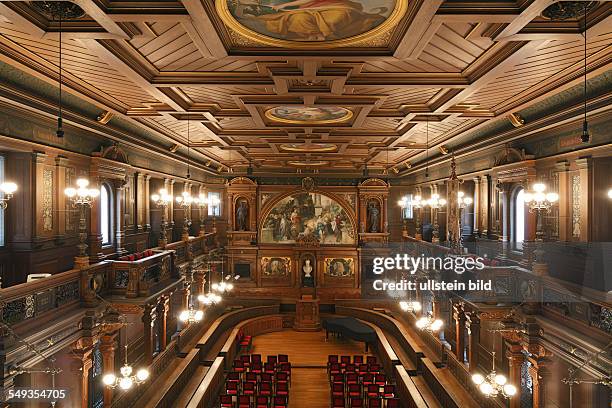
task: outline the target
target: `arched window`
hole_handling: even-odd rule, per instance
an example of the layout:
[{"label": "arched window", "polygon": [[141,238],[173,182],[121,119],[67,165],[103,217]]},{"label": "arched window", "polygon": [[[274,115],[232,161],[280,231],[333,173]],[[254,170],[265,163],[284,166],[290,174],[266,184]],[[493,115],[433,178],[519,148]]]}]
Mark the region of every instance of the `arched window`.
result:
[{"label": "arched window", "polygon": [[515,197],[514,208],[515,215],[514,220],[514,234],[513,241],[517,249],[522,249],[522,244],[524,240],[525,232],[525,212],[524,189],[521,188],[517,193]]},{"label": "arched window", "polygon": [[102,184],[100,196],[100,220],[102,240],[102,245],[108,245],[112,244],[112,195],[110,187],[106,184]]}]

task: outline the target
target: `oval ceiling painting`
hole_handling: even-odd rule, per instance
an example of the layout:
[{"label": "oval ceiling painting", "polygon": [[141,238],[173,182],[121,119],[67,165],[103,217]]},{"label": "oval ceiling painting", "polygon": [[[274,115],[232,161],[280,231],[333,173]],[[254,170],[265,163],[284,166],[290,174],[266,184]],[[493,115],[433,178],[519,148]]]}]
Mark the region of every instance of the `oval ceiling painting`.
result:
[{"label": "oval ceiling painting", "polygon": [[269,119],[278,122],[300,125],[316,125],[329,124],[341,122],[348,120],[353,116],[353,111],[342,107],[334,106],[306,107],[302,106],[279,106],[270,109],[265,112],[265,116]]},{"label": "oval ceiling painting", "polygon": [[405,12],[407,0],[216,0],[217,10],[223,21],[232,29],[248,38],[274,46],[290,47],[298,44],[308,47],[330,48],[336,46],[345,46],[383,32],[393,27]]},{"label": "oval ceiling painting", "polygon": [[350,218],[340,204],[330,197],[317,193],[300,192],[281,199],[274,206],[267,215],[262,225],[260,237],[261,243],[292,244],[304,238],[313,238],[323,245],[350,245],[355,244],[355,230]]}]

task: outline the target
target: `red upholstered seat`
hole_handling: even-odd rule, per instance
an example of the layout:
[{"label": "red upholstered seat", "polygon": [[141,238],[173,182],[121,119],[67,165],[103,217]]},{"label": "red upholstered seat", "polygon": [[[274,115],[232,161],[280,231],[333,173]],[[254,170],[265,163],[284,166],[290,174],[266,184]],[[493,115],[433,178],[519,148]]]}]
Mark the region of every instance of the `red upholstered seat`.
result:
[{"label": "red upholstered seat", "polygon": [[288,355],[283,354],[279,354],[278,357],[278,362],[281,363],[285,362],[289,362],[288,357]]},{"label": "red upholstered seat", "polygon": [[359,375],[370,372],[369,371],[369,366],[366,364],[359,364],[357,371]]},{"label": "red upholstered seat", "polygon": [[377,359],[376,356],[366,356],[366,363],[372,365],[370,364],[375,364],[377,363]]},{"label": "red upholstered seat", "polygon": [[367,386],[366,391],[366,396],[369,398],[375,398],[379,397],[379,391],[380,387],[376,384],[371,384]]},{"label": "red upholstered seat", "polygon": [[351,398],[350,403],[350,407],[353,408],[362,408],[363,406],[363,399],[359,397],[357,398]]},{"label": "red upholstered seat", "polygon": [[251,364],[250,369],[251,372],[259,374],[263,372],[263,366],[261,362],[253,362],[252,360]]},{"label": "red upholstered seat", "polygon": [[333,397],[332,400],[332,408],[344,408],[345,406],[345,401],[344,397]]},{"label": "red upholstered seat", "polygon": [[272,374],[276,372],[276,364],[274,363],[266,362],[264,365],[264,372],[267,373]]},{"label": "red upholstered seat", "polygon": [[263,382],[272,382],[273,380],[273,376],[271,373],[267,373],[263,372],[265,373],[261,373],[260,377],[260,381]]},{"label": "red upholstered seat", "polygon": [[393,399],[388,399],[387,402],[386,407],[389,408],[400,408],[400,400],[397,398],[391,398]]},{"label": "red upholstered seat", "polygon": [[361,383],[365,386],[369,385],[374,383],[374,375],[371,373],[366,373],[361,376]]},{"label": "red upholstered seat", "polygon": [[261,382],[260,384],[259,395],[268,396],[272,396],[273,392],[272,382]]},{"label": "red upholstered seat", "polygon": [[248,381],[243,383],[243,388],[242,390],[243,394],[248,395],[255,395],[256,393],[256,383]]},{"label": "red upholstered seat", "polygon": [[384,389],[382,395],[386,399],[395,397],[395,385],[391,384],[386,384],[385,386],[384,384]]},{"label": "red upholstered seat", "polygon": [[340,383],[332,383],[331,388],[332,397],[340,397],[344,398],[344,384]]},{"label": "red upholstered seat", "polygon": [[273,400],[272,408],[282,408],[287,407],[287,397],[283,396],[275,396]]},{"label": "red upholstered seat", "polygon": [[238,398],[237,404],[237,408],[251,408],[252,404],[251,405],[251,400],[250,396],[246,395],[240,395]]},{"label": "red upholstered seat", "polygon": [[290,382],[290,378],[287,372],[277,372],[276,375],[276,381],[277,383],[282,382]]},{"label": "red upholstered seat", "polygon": [[247,372],[246,374],[245,381],[252,382],[256,382],[258,381],[258,377],[256,373],[251,372]]},{"label": "red upholstered seat", "polygon": [[278,357],[275,355],[268,355],[267,358],[267,362],[270,363],[276,364],[278,361]]},{"label": "red upholstered seat", "polygon": [[232,396],[230,395],[220,395],[220,407],[223,408],[232,408],[233,406]]},{"label": "red upholstered seat", "polygon": [[225,393],[229,395],[238,395],[238,383],[234,382],[226,382],[226,389]]},{"label": "red upholstered seat", "polygon": [[382,400],[378,398],[370,398],[368,402],[368,408],[381,408],[382,406]]},{"label": "red upholstered seat", "polygon": [[339,363],[332,363],[329,368],[329,374],[333,376],[333,375],[340,374],[341,372],[341,367]]},{"label": "red upholstered seat", "polygon": [[234,381],[235,382],[239,382],[240,380],[240,373],[235,371],[231,371],[233,372],[229,372],[227,376],[226,381],[230,382]]},{"label": "red upholstered seat", "polygon": [[372,373],[379,373],[381,370],[380,364],[370,364],[369,372]]},{"label": "red upholstered seat", "polygon": [[282,383],[277,383],[276,390],[276,395],[279,396],[287,396],[289,395],[289,391],[288,384],[286,383],[280,382]]},{"label": "red upholstered seat", "polygon": [[345,383],[348,384],[356,384],[360,381],[358,381],[358,376],[356,373],[352,372],[347,372],[345,375]]},{"label": "red upholstered seat", "polygon": [[255,408],[268,408],[269,406],[269,398],[266,396],[258,396],[256,399]]},{"label": "red upholstered seat", "polygon": [[347,388],[348,390],[348,397],[350,398],[354,398],[361,397],[362,393],[362,386],[359,384],[348,384]]},{"label": "red upholstered seat", "polygon": [[254,363],[262,363],[261,355],[259,354],[252,354],[251,357],[251,362]]},{"label": "red upholstered seat", "polygon": [[381,373],[375,375],[375,384],[376,384],[382,387],[383,386],[386,384],[386,378],[385,374],[379,374]]},{"label": "red upholstered seat", "polygon": [[349,356],[341,356],[340,359],[340,363],[342,368],[344,368],[346,365],[351,363],[351,357]]},{"label": "red upholstered seat", "polygon": [[233,366],[233,370],[236,372],[243,372],[247,369],[246,368],[243,361],[239,359],[235,360],[234,361]]},{"label": "red upholstered seat", "polygon": [[363,356],[361,355],[355,355],[353,358],[353,363],[357,365],[362,364],[363,362]]}]

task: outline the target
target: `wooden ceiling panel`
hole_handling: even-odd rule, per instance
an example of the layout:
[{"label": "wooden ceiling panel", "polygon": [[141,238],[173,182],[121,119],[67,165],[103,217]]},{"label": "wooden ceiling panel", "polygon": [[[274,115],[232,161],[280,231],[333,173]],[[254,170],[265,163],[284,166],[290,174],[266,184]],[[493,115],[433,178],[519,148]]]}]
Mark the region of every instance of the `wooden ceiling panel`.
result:
[{"label": "wooden ceiling panel", "polygon": [[[205,158],[229,167],[251,163],[274,169],[286,167],[286,160],[329,160],[332,168],[358,172],[364,163],[379,167],[421,158],[428,120],[430,145],[462,140],[473,127],[498,117],[517,106],[527,106],[572,84],[581,75],[582,45],[578,26],[559,31],[560,23],[539,19],[537,10],[547,2],[513,2],[493,0],[466,1],[436,0],[400,2],[407,7],[380,30],[341,39],[312,37],[307,43],[286,38],[275,41],[235,25],[220,16],[212,0],[133,2],[120,0],[102,5],[89,27],[70,24],[73,30],[64,37],[64,61],[67,87],[104,107],[128,113],[139,125],[167,138],[169,149],[187,143],[186,111],[198,118],[191,120],[190,140]],[[56,81],[58,60],[56,26],[42,27],[28,19],[29,4],[9,5],[0,1],[0,46],[3,61],[28,68],[50,82]],[[612,52],[611,7],[600,7],[589,29],[589,71],[609,67]],[[328,153],[280,152],[280,143],[330,143],[338,149]],[[266,109],[282,107],[285,122],[265,119]],[[333,117],[348,110],[351,118]]]}]

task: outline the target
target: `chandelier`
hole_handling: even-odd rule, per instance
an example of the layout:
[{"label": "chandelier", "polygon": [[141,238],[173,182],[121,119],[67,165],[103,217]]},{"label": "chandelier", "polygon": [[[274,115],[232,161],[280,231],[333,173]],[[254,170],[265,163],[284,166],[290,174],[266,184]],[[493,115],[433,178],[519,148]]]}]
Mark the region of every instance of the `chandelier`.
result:
[{"label": "chandelier", "polygon": [[8,205],[7,203],[9,199],[10,200],[17,189],[17,184],[16,184],[12,182],[5,182],[1,184],[0,185],[0,192],[2,195],[2,197],[0,197],[0,209],[6,209]]},{"label": "chandelier", "polygon": [[405,312],[413,313],[415,312],[419,312],[422,308],[421,304],[417,301],[400,301],[399,304],[400,308]]},{"label": "chandelier", "polygon": [[443,198],[440,198],[439,194],[435,193],[429,198],[429,199],[425,200],[425,204],[433,209],[438,209],[446,205],[447,201]]},{"label": "chandelier", "polygon": [[178,204],[184,209],[185,209],[189,208],[194,201],[194,199],[188,191],[184,191],[181,195],[176,197],[175,199]]},{"label": "chandelier", "polygon": [[202,310],[197,310],[192,307],[188,307],[190,308],[187,310],[182,311],[179,316],[179,319],[183,322],[191,324],[194,323],[199,322],[203,319],[204,313]]},{"label": "chandelier", "polygon": [[533,185],[533,192],[524,192],[524,201],[529,207],[530,212],[539,211],[551,212],[550,211],[553,205],[559,199],[559,195],[553,192],[545,193],[546,188],[545,184],[541,183],[537,183]]},{"label": "chandelier", "polygon": [[158,206],[161,207],[167,207],[172,200],[172,196],[168,193],[166,189],[160,189],[158,193],[151,196],[152,201]]},{"label": "chandelier", "polygon": [[417,328],[423,331],[436,332],[441,329],[443,325],[443,321],[439,319],[434,319],[429,312],[427,315],[422,317],[417,320],[415,324]]},{"label": "chandelier", "polygon": [[65,193],[72,201],[75,206],[91,206],[94,200],[99,196],[100,192],[98,189],[91,189],[87,188],[89,185],[89,181],[83,178],[79,178],[76,182],[78,188],[70,187],[65,189]]},{"label": "chandelier", "polygon": [[135,375],[133,375],[133,368],[127,363],[127,344],[125,347],[125,358],[124,365],[120,369],[121,376],[118,377],[111,373],[104,375],[102,380],[105,385],[111,388],[116,388],[117,386],[124,390],[129,390],[134,384],[139,385],[148,379],[149,375],[149,371],[147,369],[143,368],[137,371]]},{"label": "chandelier", "polygon": [[458,204],[460,209],[464,209],[465,208],[473,203],[473,199],[470,197],[466,197],[464,192],[459,190],[458,195]]},{"label": "chandelier", "polygon": [[472,375],[472,380],[479,388],[482,393],[487,397],[492,397],[494,398],[501,394],[505,398],[510,398],[516,394],[517,390],[515,386],[507,383],[507,379],[504,375],[495,373],[495,352],[492,352],[493,359],[491,372],[486,377],[479,373]]},{"label": "chandelier", "polygon": [[607,194],[608,198],[612,199],[612,188],[608,190]]},{"label": "chandelier", "polygon": [[207,294],[198,296],[198,301],[208,306],[216,304],[221,302],[222,301],[222,297],[221,296],[217,294],[212,292],[208,292]]}]

